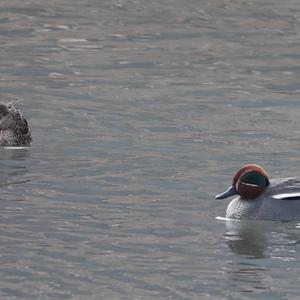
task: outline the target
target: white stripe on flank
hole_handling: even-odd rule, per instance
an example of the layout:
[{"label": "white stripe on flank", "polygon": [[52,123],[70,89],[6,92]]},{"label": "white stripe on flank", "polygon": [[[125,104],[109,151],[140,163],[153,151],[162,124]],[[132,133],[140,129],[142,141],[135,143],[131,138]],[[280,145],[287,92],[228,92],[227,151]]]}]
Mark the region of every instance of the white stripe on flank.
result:
[{"label": "white stripe on flank", "polygon": [[282,199],[294,197],[299,197],[300,199],[300,192],[297,192],[293,193],[286,193],[273,195],[272,197],[276,199]]},{"label": "white stripe on flank", "polygon": [[14,150],[25,149],[29,147],[15,146],[5,146],[4,149],[9,150]]}]

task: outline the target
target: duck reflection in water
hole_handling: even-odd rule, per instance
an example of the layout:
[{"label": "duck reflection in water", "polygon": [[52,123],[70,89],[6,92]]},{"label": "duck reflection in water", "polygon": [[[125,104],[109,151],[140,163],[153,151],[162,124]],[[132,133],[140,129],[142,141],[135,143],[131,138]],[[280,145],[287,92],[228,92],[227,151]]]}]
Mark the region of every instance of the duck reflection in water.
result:
[{"label": "duck reflection in water", "polygon": [[[226,232],[225,236],[226,242],[229,248],[233,253],[251,258],[272,258],[280,256],[284,260],[294,259],[291,256],[290,248],[300,243],[299,236],[299,224],[296,222],[285,222],[287,223],[269,221],[245,220],[231,220],[226,221]],[[279,248],[283,252],[278,252]]]},{"label": "duck reflection in water", "polygon": [[[266,235],[268,230],[268,224],[263,224],[267,227],[265,227],[257,222],[249,221],[230,220],[226,222],[226,235],[225,233],[226,242],[231,251],[236,254],[254,258],[263,258],[267,256],[266,250],[268,246],[268,240]],[[267,223],[266,221],[261,223]]]}]

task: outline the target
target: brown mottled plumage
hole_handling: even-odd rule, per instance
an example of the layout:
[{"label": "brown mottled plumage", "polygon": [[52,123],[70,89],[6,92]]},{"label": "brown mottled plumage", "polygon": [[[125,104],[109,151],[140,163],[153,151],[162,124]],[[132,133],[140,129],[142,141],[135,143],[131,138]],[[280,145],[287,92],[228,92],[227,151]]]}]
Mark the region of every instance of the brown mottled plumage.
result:
[{"label": "brown mottled plumage", "polygon": [[32,140],[27,120],[23,117],[20,111],[13,102],[6,104],[0,104],[0,146],[22,146],[29,145]]}]

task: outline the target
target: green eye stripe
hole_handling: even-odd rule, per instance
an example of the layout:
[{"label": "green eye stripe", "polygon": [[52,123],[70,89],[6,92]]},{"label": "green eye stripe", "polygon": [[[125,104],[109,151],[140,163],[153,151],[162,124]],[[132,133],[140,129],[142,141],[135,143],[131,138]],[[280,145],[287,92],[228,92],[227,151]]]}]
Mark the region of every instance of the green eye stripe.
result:
[{"label": "green eye stripe", "polygon": [[260,186],[261,188],[265,188],[267,185],[267,181],[265,177],[265,176],[260,173],[256,171],[251,171],[242,176],[242,182],[247,183],[245,184],[250,184]]}]

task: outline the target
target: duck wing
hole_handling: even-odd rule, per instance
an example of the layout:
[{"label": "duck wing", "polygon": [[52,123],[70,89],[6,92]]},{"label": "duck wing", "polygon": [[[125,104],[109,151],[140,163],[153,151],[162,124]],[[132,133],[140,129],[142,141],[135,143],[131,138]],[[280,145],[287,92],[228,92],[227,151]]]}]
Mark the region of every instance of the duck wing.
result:
[{"label": "duck wing", "polygon": [[268,192],[271,193],[271,197],[278,200],[300,200],[300,178],[294,177],[290,178],[280,179],[274,179],[270,181],[270,187]]}]

